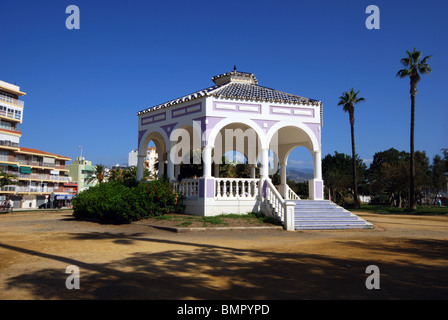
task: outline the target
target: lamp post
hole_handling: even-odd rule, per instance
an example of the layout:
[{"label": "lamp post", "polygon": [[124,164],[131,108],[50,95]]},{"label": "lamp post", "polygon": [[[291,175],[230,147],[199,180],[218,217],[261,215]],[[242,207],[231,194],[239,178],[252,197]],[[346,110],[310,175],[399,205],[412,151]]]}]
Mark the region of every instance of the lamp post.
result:
[{"label": "lamp post", "polygon": [[81,154],[79,158],[78,159],[78,181],[77,194],[78,192],[78,195],[81,190],[81,166],[82,156],[83,146],[77,146],[79,147],[77,148],[81,150]]},{"label": "lamp post", "polygon": [[83,146],[78,146],[78,150],[79,148],[81,151],[80,157],[79,160],[81,161],[83,157]]}]

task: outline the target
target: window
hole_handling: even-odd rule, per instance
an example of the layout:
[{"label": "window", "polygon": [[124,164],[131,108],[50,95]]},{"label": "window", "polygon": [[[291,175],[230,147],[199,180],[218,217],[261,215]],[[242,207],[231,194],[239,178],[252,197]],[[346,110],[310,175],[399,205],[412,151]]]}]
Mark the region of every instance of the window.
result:
[{"label": "window", "polygon": [[10,161],[8,160],[9,158],[9,152],[5,150],[0,150],[0,161]]},{"label": "window", "polygon": [[7,121],[0,120],[0,128],[7,129],[7,130],[11,130],[11,123],[9,122],[5,122]]},{"label": "window", "polygon": [[0,92],[0,100],[7,101],[5,102],[13,103],[14,96],[8,93],[2,92]]}]

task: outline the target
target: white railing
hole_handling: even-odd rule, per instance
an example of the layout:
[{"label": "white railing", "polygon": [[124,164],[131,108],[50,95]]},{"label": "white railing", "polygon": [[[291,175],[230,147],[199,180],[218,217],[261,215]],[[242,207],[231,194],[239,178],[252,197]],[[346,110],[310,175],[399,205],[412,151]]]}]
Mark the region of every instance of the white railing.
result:
[{"label": "white railing", "polygon": [[294,230],[294,202],[287,202],[287,200],[284,200],[280,193],[277,189],[272,183],[270,179],[266,179],[263,183],[263,192],[266,203],[266,209],[270,212],[272,216],[276,217],[280,221],[281,221],[286,229],[291,231]]},{"label": "white railing", "polygon": [[286,184],[287,192],[287,199],[290,200],[301,200],[301,198],[287,185]]},{"label": "white railing", "polygon": [[215,178],[215,195],[217,199],[255,199],[258,195],[258,187],[259,179],[248,179],[226,178]]},{"label": "white railing", "polygon": [[194,199],[198,198],[199,193],[198,186],[198,180],[196,179],[184,179],[180,182],[176,182],[174,183],[174,187],[176,191],[187,199]]},{"label": "white railing", "polygon": [[0,191],[4,191],[23,192],[44,192],[42,193],[53,192],[55,189],[52,187],[46,187],[26,186],[16,186],[11,185],[7,186],[4,186],[0,188]]},{"label": "white railing", "polygon": [[12,97],[4,95],[5,94],[0,94],[0,100],[3,101],[13,104],[19,105],[19,106],[23,107],[24,105],[24,101],[16,99]]},{"label": "white railing", "polygon": [[287,185],[275,185],[275,187],[283,198],[286,200],[301,200],[299,196]]},{"label": "white railing", "polygon": [[264,188],[265,189],[263,193],[269,205],[267,207],[268,211],[270,211],[271,215],[277,218],[281,221],[283,222],[284,220],[284,204],[285,202],[279,191],[277,189],[272,183],[269,179],[268,179],[264,181],[263,189]]},{"label": "white railing", "polygon": [[72,178],[65,176],[52,175],[44,174],[24,174],[13,171],[7,171],[8,174],[11,174],[17,176],[17,178],[24,179],[43,180],[59,181],[66,182],[70,182]]}]

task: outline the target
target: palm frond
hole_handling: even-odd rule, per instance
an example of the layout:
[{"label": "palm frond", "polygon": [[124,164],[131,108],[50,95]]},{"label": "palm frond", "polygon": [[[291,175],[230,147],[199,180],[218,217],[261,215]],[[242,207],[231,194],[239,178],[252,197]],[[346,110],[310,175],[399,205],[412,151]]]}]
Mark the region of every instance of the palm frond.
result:
[{"label": "palm frond", "polygon": [[339,98],[338,105],[343,105],[343,110],[347,112],[352,112],[355,104],[366,100],[362,97],[357,98],[360,91],[355,92],[353,88],[351,88],[347,93],[347,91],[342,94]]},{"label": "palm frond", "polygon": [[406,50],[407,57],[402,58],[400,61],[405,68],[398,71],[396,77],[404,78],[409,77],[416,81],[420,81],[420,74],[427,74],[432,71],[428,64],[427,65],[427,60],[433,56],[425,56],[422,60],[422,53],[414,48],[412,52]]}]

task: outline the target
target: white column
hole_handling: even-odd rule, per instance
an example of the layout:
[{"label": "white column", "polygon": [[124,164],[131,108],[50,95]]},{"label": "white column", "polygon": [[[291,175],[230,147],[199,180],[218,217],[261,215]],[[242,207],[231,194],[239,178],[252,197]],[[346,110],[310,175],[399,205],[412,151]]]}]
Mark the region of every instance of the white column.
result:
[{"label": "white column", "polygon": [[211,177],[211,169],[212,159],[211,155],[212,151],[212,147],[210,146],[206,146],[203,150],[203,156],[202,154],[203,160],[203,177]]},{"label": "white column", "polygon": [[216,163],[214,165],[214,176],[217,178],[219,178],[219,172],[220,164]]},{"label": "white column", "polygon": [[314,178],[320,180],[322,179],[322,165],[321,156],[321,152],[319,149],[318,151],[314,151]]},{"label": "white column", "polygon": [[252,179],[255,179],[256,177],[256,166],[253,164],[251,164],[250,167],[250,175]]},{"label": "white column", "polygon": [[169,180],[170,181],[171,181],[175,180],[174,173],[174,164],[171,158],[172,158],[170,154],[168,154],[167,165],[167,176]]},{"label": "white column", "polygon": [[144,165],[144,163],[145,155],[137,155],[138,159],[137,166],[137,180],[139,181],[143,179]]},{"label": "white column", "polygon": [[281,183],[282,185],[286,185],[287,181],[286,167],[286,163],[284,162],[282,163],[280,163],[281,169],[280,176],[281,174]]},{"label": "white column", "polygon": [[310,199],[316,200],[320,200],[324,199],[323,190],[322,169],[321,152],[322,151],[318,150],[313,152],[314,168],[314,178],[309,181],[309,193]]},{"label": "white column", "polygon": [[269,158],[268,153],[269,149],[268,148],[264,148],[263,150],[262,148],[261,161],[261,173],[260,175],[262,179],[267,179],[269,176]]},{"label": "white column", "polygon": [[165,165],[164,158],[163,154],[159,154],[158,157],[158,178],[162,178],[165,172],[164,173],[165,168],[164,163]]},{"label": "white column", "polygon": [[288,198],[287,189],[286,185],[287,185],[286,165],[286,162],[281,162],[283,163],[280,163],[281,168],[280,172],[281,180],[281,186],[280,188],[283,198],[286,199]]}]

